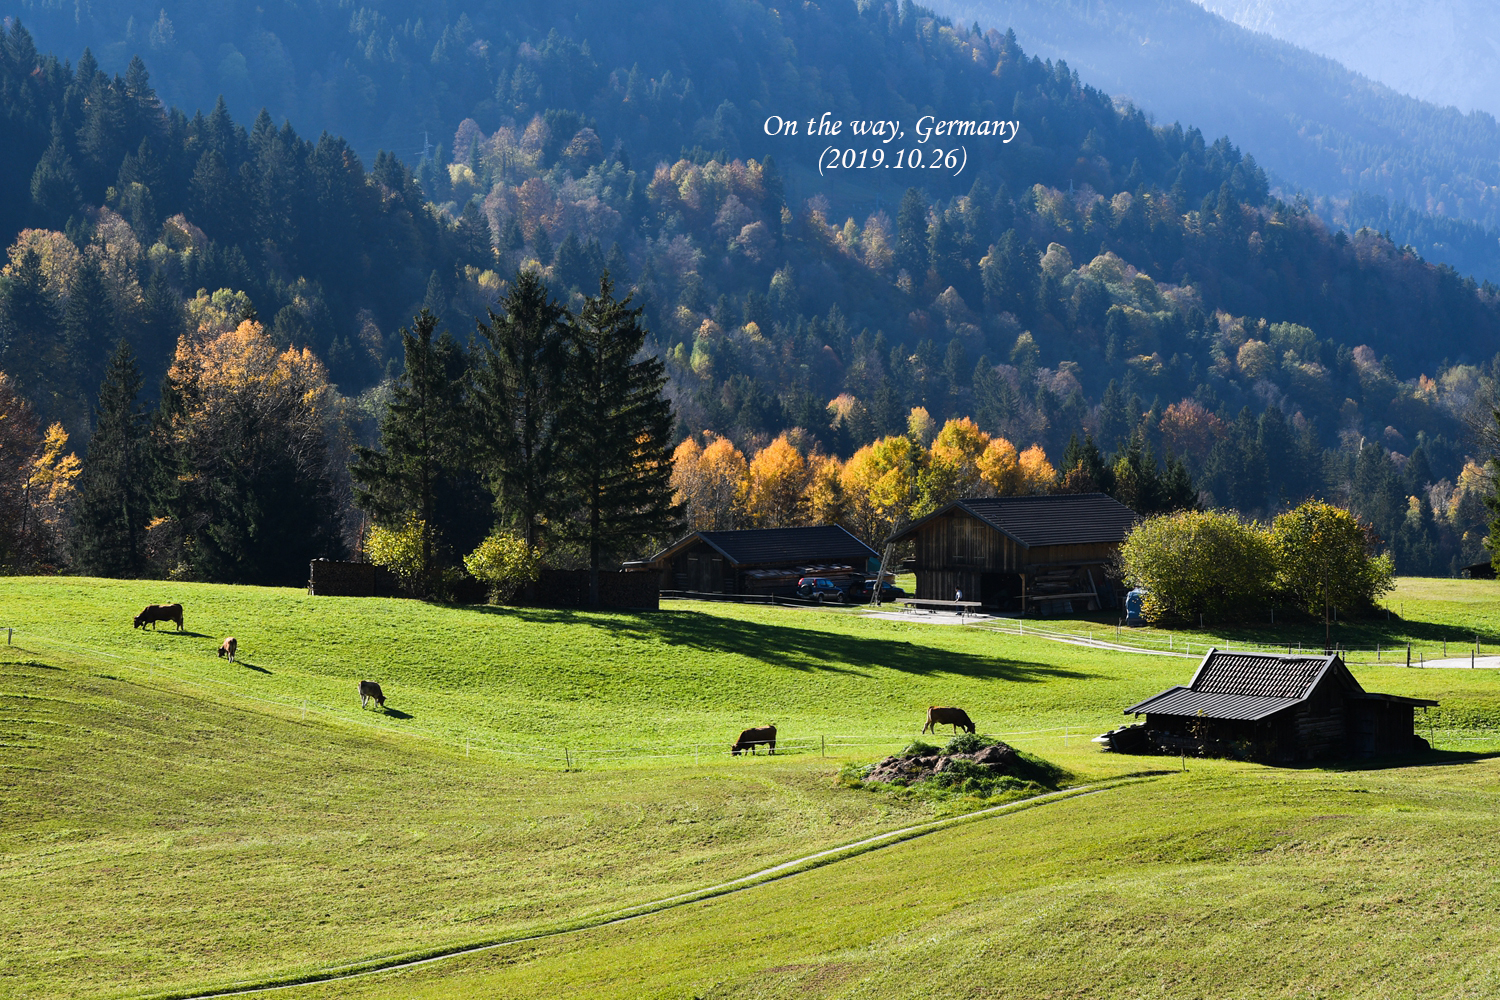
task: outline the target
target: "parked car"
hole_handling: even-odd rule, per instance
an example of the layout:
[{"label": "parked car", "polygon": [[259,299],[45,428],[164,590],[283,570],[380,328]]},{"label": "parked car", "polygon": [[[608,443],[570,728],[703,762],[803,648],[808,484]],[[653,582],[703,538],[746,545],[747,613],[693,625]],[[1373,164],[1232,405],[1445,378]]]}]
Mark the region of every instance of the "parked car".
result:
[{"label": "parked car", "polygon": [[[848,592],[849,598],[864,602],[868,602],[876,583],[875,579],[865,579],[854,582]],[[888,602],[898,598],[908,596],[906,591],[886,580],[880,587],[880,601]]]},{"label": "parked car", "polygon": [[804,577],[798,580],[797,591],[798,596],[821,603],[825,602],[844,603],[846,599],[845,592],[830,579],[818,577]]}]

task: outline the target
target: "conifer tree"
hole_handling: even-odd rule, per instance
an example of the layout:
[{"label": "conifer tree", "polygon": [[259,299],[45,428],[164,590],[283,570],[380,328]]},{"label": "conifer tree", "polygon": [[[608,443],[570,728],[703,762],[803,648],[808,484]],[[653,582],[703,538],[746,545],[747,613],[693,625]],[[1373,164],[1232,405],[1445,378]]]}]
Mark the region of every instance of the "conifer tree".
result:
[{"label": "conifer tree", "polygon": [[580,515],[565,521],[565,535],[584,544],[587,550],[590,575],[590,604],[599,604],[599,574],[602,564],[678,527],[684,510],[673,501],[671,444],[672,408],[661,392],[667,381],[663,364],[655,355],[637,359],[647,334],[640,322],[641,308],[631,308],[630,299],[616,300],[609,273],[603,273],[597,294],[589,297],[570,327],[565,424],[568,486]]},{"label": "conifer tree", "polygon": [[0,285],[0,368],[16,380],[22,393],[35,394],[53,366],[58,363],[53,348],[57,345],[61,316],[56,301],[47,286],[39,254],[29,247],[21,256],[9,282]]},{"label": "conifer tree", "polygon": [[504,518],[518,528],[529,546],[539,543],[544,523],[559,520],[562,510],[559,422],[565,398],[566,312],[550,295],[546,285],[535,272],[519,274],[500,305],[501,313],[489,309],[488,322],[479,321],[478,328],[488,345],[476,372],[479,401],[483,409],[484,451],[490,470],[490,482]]},{"label": "conifer tree", "polygon": [[463,352],[450,333],[434,336],[438,320],[426,309],[415,318],[413,328],[401,330],[406,366],[394,385],[391,403],[380,427],[380,449],[357,448],[350,472],[355,485],[355,501],[380,527],[401,528],[413,517],[421,525],[421,567],[418,574],[425,595],[441,595],[444,569],[453,567],[485,536],[488,501],[472,459],[473,423],[469,369]]},{"label": "conifer tree", "polygon": [[78,570],[88,576],[137,577],[145,570],[145,530],[151,509],[148,491],[148,424],[143,408],[136,402],[143,380],[128,342],[122,339],[109,362],[99,393],[96,428],[91,438],[78,482],[74,521],[73,550]]},{"label": "conifer tree", "polygon": [[907,271],[914,286],[920,288],[926,277],[928,262],[927,202],[916,188],[908,188],[899,207],[897,220],[898,230],[894,262],[897,268]]}]

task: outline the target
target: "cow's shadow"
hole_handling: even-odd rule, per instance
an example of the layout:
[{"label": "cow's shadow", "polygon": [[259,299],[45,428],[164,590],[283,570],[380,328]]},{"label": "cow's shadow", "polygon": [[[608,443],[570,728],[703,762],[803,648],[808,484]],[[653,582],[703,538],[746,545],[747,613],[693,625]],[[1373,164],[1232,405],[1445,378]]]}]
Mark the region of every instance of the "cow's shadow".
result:
[{"label": "cow's shadow", "polygon": [[210,635],[185,630],[181,631],[173,630],[151,630],[153,635],[157,634],[181,638],[210,638]]},{"label": "cow's shadow", "polygon": [[414,717],[410,714],[395,708],[387,707],[383,709],[385,715],[400,720],[409,720]]},{"label": "cow's shadow", "polygon": [[237,659],[234,664],[253,671],[272,676],[273,672],[265,668],[241,659]]}]

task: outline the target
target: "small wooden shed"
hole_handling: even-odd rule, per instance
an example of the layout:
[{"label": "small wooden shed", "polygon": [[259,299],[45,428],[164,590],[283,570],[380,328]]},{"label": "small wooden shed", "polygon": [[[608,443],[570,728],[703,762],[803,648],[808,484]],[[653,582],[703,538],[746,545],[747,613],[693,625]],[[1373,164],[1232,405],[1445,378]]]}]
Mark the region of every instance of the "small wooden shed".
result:
[{"label": "small wooden shed", "polygon": [[985,610],[1060,613],[1115,607],[1115,584],[1105,575],[1120,545],[1140,516],[1108,495],[1097,493],[978,498],[955,501],[889,538],[890,544],[913,540],[917,599],[949,600],[961,589],[966,599],[980,601]]},{"label": "small wooden shed", "polygon": [[656,572],[661,590],[725,594],[794,594],[798,578],[805,576],[827,577],[842,586],[877,570],[880,554],[839,525],[693,532],[649,558],[624,565],[627,570]]},{"label": "small wooden shed", "polygon": [[1147,735],[1154,744],[1215,751],[1281,763],[1327,759],[1408,754],[1428,747],[1415,731],[1415,708],[1437,706],[1437,701],[1366,692],[1336,653],[1322,655],[1249,653],[1209,650],[1187,686],[1175,686],[1124,710],[1127,715],[1145,715]]}]

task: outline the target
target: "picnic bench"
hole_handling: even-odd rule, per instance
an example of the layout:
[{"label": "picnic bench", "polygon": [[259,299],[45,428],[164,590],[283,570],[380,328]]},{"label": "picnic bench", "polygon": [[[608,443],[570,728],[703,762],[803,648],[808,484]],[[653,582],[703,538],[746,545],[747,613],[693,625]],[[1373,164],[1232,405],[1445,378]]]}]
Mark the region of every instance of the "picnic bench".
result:
[{"label": "picnic bench", "polygon": [[956,614],[961,616],[967,614],[972,609],[979,609],[983,604],[978,601],[971,601],[907,598],[896,598],[894,602],[913,609],[922,608],[933,611],[940,610],[951,610]]}]

